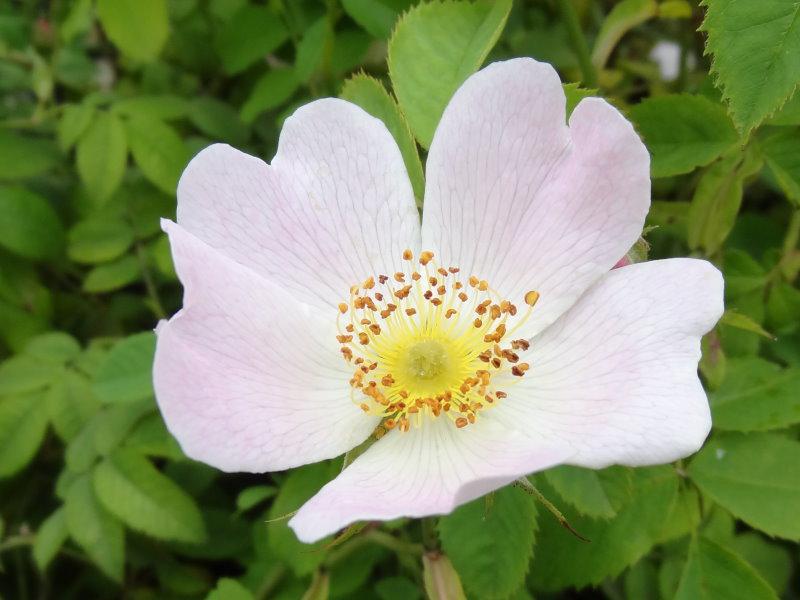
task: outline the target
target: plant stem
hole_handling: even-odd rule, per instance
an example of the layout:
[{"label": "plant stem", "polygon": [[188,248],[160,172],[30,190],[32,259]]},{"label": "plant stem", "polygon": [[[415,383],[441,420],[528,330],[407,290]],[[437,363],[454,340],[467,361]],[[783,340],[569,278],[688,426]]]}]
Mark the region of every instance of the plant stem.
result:
[{"label": "plant stem", "polygon": [[135,243],[135,250],[140,267],[145,287],[152,303],[152,309],[158,319],[165,319],[167,316],[160,299],[157,288],[149,268],[142,244],[137,240]]},{"label": "plant stem", "polygon": [[579,22],[572,0],[557,0],[557,2],[573,48],[577,56],[582,74],[582,82],[585,87],[592,88],[597,88],[597,75],[596,70],[592,62],[587,42]]},{"label": "plant stem", "polygon": [[286,567],[279,564],[266,575],[262,581],[260,586],[255,595],[256,600],[263,600],[269,597],[273,590],[280,582],[286,574]]},{"label": "plant stem", "polygon": [[434,517],[426,517],[421,520],[423,544],[426,550],[438,550],[439,544],[438,536],[436,532],[436,522]]},{"label": "plant stem", "polygon": [[367,539],[375,543],[393,551],[398,554],[406,554],[420,556],[424,553],[424,549],[423,545],[411,542],[407,542],[396,537],[386,532],[375,529],[368,532],[364,535]]},{"label": "plant stem", "polygon": [[29,546],[33,544],[35,537],[32,535],[18,535],[16,536],[11,536],[5,539],[0,545],[0,553],[16,548],[25,546]]}]

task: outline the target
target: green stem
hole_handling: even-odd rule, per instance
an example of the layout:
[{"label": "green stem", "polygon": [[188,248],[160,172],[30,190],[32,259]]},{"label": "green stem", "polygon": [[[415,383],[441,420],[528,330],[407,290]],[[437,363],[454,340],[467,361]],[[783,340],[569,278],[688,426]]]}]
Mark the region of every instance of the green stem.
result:
[{"label": "green stem", "polygon": [[151,301],[153,311],[158,319],[165,319],[167,316],[160,298],[156,285],[149,268],[142,244],[137,240],[135,243],[135,251],[139,264],[146,290]]},{"label": "green stem", "polygon": [[578,59],[582,74],[582,82],[585,87],[592,88],[597,88],[597,72],[592,62],[590,53],[587,42],[579,22],[572,0],[557,0],[558,6],[565,24],[570,41]]},{"label": "green stem", "polygon": [[404,541],[386,532],[375,529],[366,533],[365,537],[370,541],[393,551],[397,554],[405,554],[417,556],[421,556],[425,550],[422,544]]},{"label": "green stem", "polygon": [[576,537],[582,541],[589,542],[589,540],[577,532],[571,525],[566,518],[554,504],[548,499],[525,477],[522,477],[511,484],[521,489],[538,500],[556,518],[560,525],[566,529]]},{"label": "green stem", "polygon": [[434,517],[424,517],[421,521],[423,545],[426,550],[439,550],[439,542],[436,530],[436,521]]},{"label": "green stem", "polygon": [[33,544],[35,537],[32,535],[19,535],[17,536],[11,536],[5,539],[0,545],[0,553],[16,548],[25,546],[29,546]]},{"label": "green stem", "polygon": [[287,571],[285,566],[279,564],[266,574],[255,594],[255,598],[258,600],[264,600],[268,598],[286,574]]},{"label": "green stem", "polygon": [[782,252],[785,255],[792,253],[797,247],[800,236],[800,210],[796,210],[792,213],[784,240]]}]

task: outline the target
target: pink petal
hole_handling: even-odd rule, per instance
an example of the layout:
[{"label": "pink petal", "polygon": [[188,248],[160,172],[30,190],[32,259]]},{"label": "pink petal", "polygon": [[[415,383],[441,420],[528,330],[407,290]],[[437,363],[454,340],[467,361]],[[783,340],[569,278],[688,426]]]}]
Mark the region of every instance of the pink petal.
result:
[{"label": "pink petal", "polygon": [[619,268],[633,264],[631,260],[629,259],[627,255],[621,258],[613,267],[614,269]]},{"label": "pink petal", "polygon": [[188,456],[224,470],[261,472],[280,470],[337,456],[363,441],[375,429],[377,418],[367,416],[350,400],[349,373],[335,343],[335,311],[322,312],[302,303],[256,273],[219,253],[173,222],[163,222],[170,237],[176,269],[185,289],[184,306],[170,321],[159,324],[154,370],[154,383],[158,403],[168,427]]},{"label": "pink petal", "polygon": [[508,400],[496,407],[497,418],[510,427],[517,427],[543,439],[560,439],[578,451],[570,463],[599,469],[615,463],[633,466],[666,463],[691,454],[700,448],[712,426],[707,398],[697,374],[701,336],[712,328],[723,313],[723,279],[718,270],[706,261],[679,258],[634,264],[609,273],[558,320],[532,341],[531,350],[523,359],[532,366],[512,390]]},{"label": "pink petal", "polygon": [[309,543],[322,538],[358,520],[388,520],[403,516],[413,517],[449,513],[457,506],[506,485],[526,473],[547,468],[570,458],[574,450],[562,445],[554,446],[532,441],[518,432],[504,430],[489,419],[459,430],[444,416],[406,433],[393,430],[370,448],[302,507],[289,523],[300,540]]},{"label": "pink petal", "polygon": [[417,249],[419,238],[419,219],[407,173],[399,150],[384,124],[353,104],[337,99],[322,99],[303,106],[285,121],[276,155],[271,165],[224,145],[212,145],[196,156],[185,170],[178,187],[178,222],[187,230],[236,261],[289,290],[299,300],[320,307],[332,306],[346,297],[350,286],[375,273],[393,272],[405,248]]},{"label": "pink petal", "polygon": [[628,121],[614,108],[600,98],[586,98],[574,109],[568,127],[565,122],[565,97],[557,75],[551,66],[525,58],[492,64],[468,79],[454,95],[437,129],[428,157],[423,228],[423,247],[440,250],[444,262],[456,264],[464,272],[486,279],[503,297],[520,304],[527,290],[539,290],[541,297],[525,332],[528,338],[556,319],[594,282],[623,256],[640,235],[650,200],[649,157],[646,149]]}]

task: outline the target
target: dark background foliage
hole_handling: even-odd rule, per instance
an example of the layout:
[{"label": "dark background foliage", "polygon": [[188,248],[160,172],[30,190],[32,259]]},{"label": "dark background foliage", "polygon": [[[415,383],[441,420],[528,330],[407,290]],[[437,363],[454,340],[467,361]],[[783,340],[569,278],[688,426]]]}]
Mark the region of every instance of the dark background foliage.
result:
[{"label": "dark background foliage", "polygon": [[[693,0],[514,0],[418,4],[409,0],[48,0],[0,2],[0,598],[378,599],[459,598],[459,584],[470,598],[749,599],[799,597],[797,541],[800,537],[800,293],[796,284],[800,263],[800,93],[800,7],[792,0],[708,0],[701,6]],[[705,340],[701,371],[712,403],[715,431],[700,454],[674,465],[636,470],[616,467],[597,472],[563,466],[530,478],[589,544],[568,533],[542,503],[518,488],[506,488],[435,522],[405,520],[350,529],[334,543],[306,547],[297,542],[283,518],[341,469],[341,460],[268,475],[223,474],[186,458],[166,430],[155,405],[150,377],[156,322],[180,308],[181,294],[159,218],[174,218],[176,181],[190,157],[209,143],[222,141],[269,160],[283,121],[298,106],[317,97],[343,95],[384,120],[399,142],[418,197],[422,196],[424,155],[440,112],[459,83],[486,61],[528,55],[554,64],[563,78],[570,108],[584,95],[603,95],[629,116],[652,152],[653,204],[643,239],[629,253],[630,260],[690,255],[709,258],[725,271],[727,313]]]}]

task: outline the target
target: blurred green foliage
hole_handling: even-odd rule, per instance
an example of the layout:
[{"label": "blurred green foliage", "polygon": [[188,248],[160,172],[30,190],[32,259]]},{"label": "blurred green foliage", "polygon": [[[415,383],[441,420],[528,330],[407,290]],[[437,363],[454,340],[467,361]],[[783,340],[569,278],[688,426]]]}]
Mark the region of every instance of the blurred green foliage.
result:
[{"label": "blurred green foliage", "polygon": [[[750,599],[800,597],[797,542],[800,538],[800,212],[800,7],[795,1],[661,0],[510,0],[417,4],[411,0],[5,0],[0,6],[0,598],[208,598],[216,600],[359,598],[372,599],[469,598]],[[340,460],[269,475],[223,474],[186,458],[166,430],[154,403],[151,378],[155,322],[179,308],[181,294],[159,218],[174,218],[176,182],[191,155],[211,142],[226,142],[267,159],[273,155],[282,122],[298,106],[319,96],[342,95],[383,120],[398,142],[420,202],[424,185],[424,154],[446,102],[461,82],[488,60],[527,55],[553,63],[563,77],[570,110],[582,96],[601,95],[627,113],[652,152],[653,202],[645,240],[631,251],[632,257],[705,256],[725,272],[727,315],[704,340],[701,368],[716,426],[704,450],[679,464],[636,470],[614,467],[599,472],[562,466],[534,476],[537,487],[591,543],[579,541],[522,489],[508,488],[456,510],[436,524],[406,520],[351,529],[333,544],[301,545],[283,520],[342,468]],[[425,553],[433,544],[446,554]]]}]

